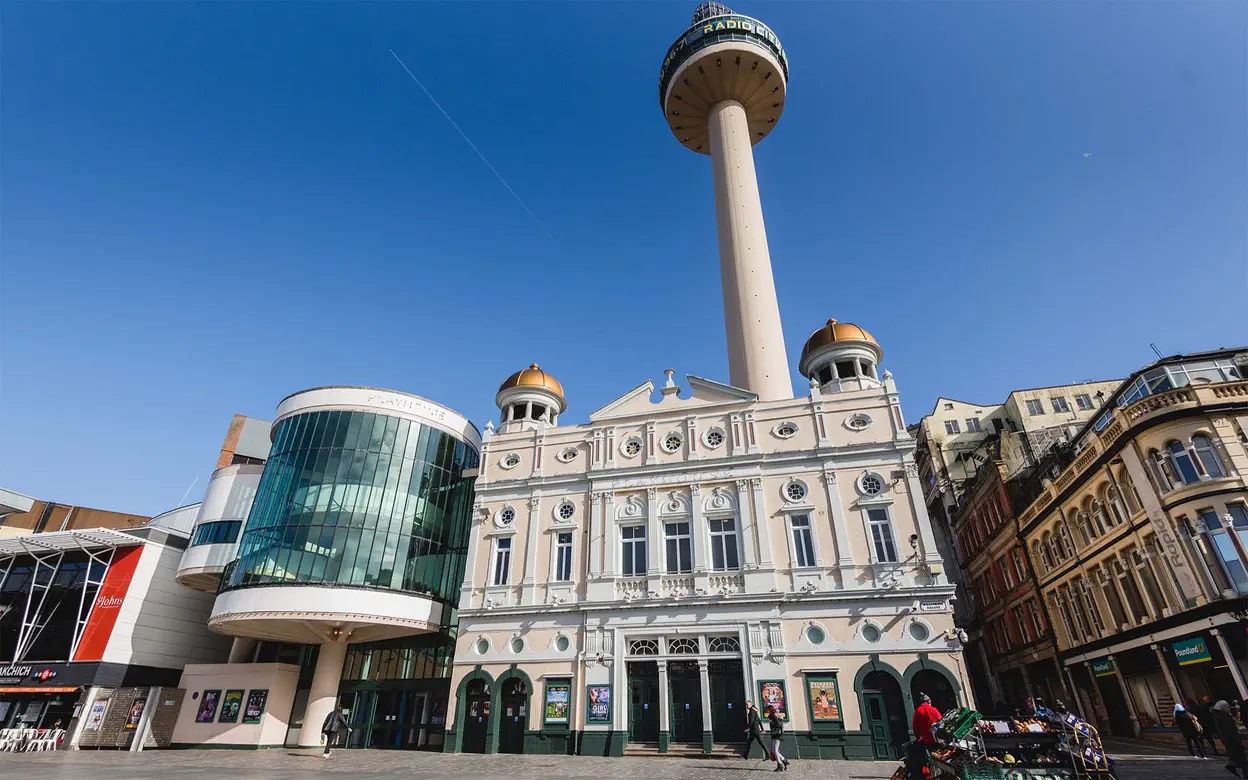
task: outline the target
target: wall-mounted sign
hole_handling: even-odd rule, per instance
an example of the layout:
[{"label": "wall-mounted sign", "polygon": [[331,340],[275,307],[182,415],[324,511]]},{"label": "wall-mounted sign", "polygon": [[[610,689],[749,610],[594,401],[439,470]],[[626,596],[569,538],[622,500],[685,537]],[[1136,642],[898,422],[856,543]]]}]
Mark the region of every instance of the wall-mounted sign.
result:
[{"label": "wall-mounted sign", "polygon": [[835,678],[810,678],[807,680],[811,705],[812,720],[816,722],[841,721],[836,683]]},{"label": "wall-mounted sign", "polygon": [[220,715],[218,719],[218,723],[234,723],[238,721],[242,707],[245,691],[241,689],[226,690],[222,703]]},{"label": "wall-mounted sign", "polygon": [[1204,662],[1212,660],[1209,650],[1202,637],[1181,640],[1171,644],[1177,661],[1180,666]]},{"label": "wall-mounted sign", "polygon": [[126,720],[124,728],[128,730],[137,729],[143,713],[146,703],[146,697],[142,697],[134,700]]},{"label": "wall-mounted sign", "polygon": [[586,700],[587,704],[586,717],[586,722],[592,724],[609,724],[611,720],[611,685],[589,685],[586,689]]},{"label": "wall-mounted sign", "polygon": [[219,690],[204,690],[202,698],[195,719],[197,723],[212,723],[216,715],[217,706],[220,699],[221,691]]},{"label": "wall-mounted sign", "polygon": [[32,675],[33,667],[29,666],[24,666],[11,665],[0,667],[0,677],[26,677]]},{"label": "wall-mounted sign", "polygon": [[943,600],[922,600],[919,604],[920,611],[926,611],[930,612],[937,611],[941,611],[946,610],[947,602]]},{"label": "wall-mounted sign", "polygon": [[1100,658],[1091,661],[1091,666],[1094,676],[1101,677],[1112,675],[1115,671],[1115,666],[1113,660],[1106,658]]},{"label": "wall-mounted sign", "polygon": [[32,676],[44,683],[45,682],[57,676],[57,672],[46,668]]},{"label": "wall-mounted sign", "polygon": [[101,661],[136,569],[144,549],[143,545],[115,551],[76,650],[73,661]]},{"label": "wall-mounted sign", "polygon": [[253,689],[248,693],[246,708],[244,709],[242,723],[259,723],[265,710],[269,689]]},{"label": "wall-mounted sign", "polygon": [[566,724],[569,718],[570,684],[566,682],[547,682],[546,687],[544,714],[544,723]]},{"label": "wall-mounted sign", "polygon": [[92,706],[85,724],[86,729],[94,731],[98,731],[102,725],[108,705],[107,700],[93,702]]},{"label": "wall-mounted sign", "polygon": [[785,683],[781,680],[763,680],[759,682],[761,710],[764,718],[767,717],[766,712],[768,706],[774,707],[778,716],[785,721],[789,721]]}]

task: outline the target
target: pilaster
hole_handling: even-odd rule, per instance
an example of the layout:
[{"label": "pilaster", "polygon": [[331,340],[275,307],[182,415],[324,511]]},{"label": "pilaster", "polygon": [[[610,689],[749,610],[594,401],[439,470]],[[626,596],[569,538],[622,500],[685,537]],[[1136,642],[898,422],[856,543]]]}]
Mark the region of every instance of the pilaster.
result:
[{"label": "pilaster", "polygon": [[1177,537],[1172,528],[1148,477],[1143,464],[1133,445],[1129,444],[1121,452],[1124,464],[1144,506],[1167,563],[1173,571],[1182,591],[1182,595],[1188,608],[1196,605],[1203,595],[1198,582],[1182,552]]},{"label": "pilaster", "polygon": [[708,571],[711,567],[709,559],[709,529],[702,515],[702,509],[701,486],[697,482],[690,485],[690,495],[691,503],[690,510],[691,534],[693,538],[693,559],[694,584],[695,592],[699,589],[706,590],[709,586]]},{"label": "pilaster", "polygon": [[[845,574],[853,565],[853,558],[849,543],[844,507],[840,498],[836,471],[825,468],[821,475],[821,480],[824,484],[836,549],[836,565]],[[857,583],[854,577],[841,576],[842,587],[852,587],[851,583]]]},{"label": "pilaster", "polygon": [[535,494],[528,502],[529,516],[526,534],[525,560],[521,591],[521,604],[534,604],[536,587],[535,582],[535,574],[537,550],[540,540],[538,532],[539,520],[539,512],[541,503],[540,494]]}]

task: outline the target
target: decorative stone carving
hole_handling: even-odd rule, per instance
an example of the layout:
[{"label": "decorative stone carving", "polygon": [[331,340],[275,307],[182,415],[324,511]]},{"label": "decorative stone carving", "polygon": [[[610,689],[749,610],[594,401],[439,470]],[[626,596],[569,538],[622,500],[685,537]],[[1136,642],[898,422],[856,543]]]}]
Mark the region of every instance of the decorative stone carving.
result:
[{"label": "decorative stone carving", "polygon": [[639,495],[634,494],[629,496],[621,503],[616,512],[617,519],[637,519],[646,517],[647,513],[647,502]]},{"label": "decorative stone carving", "polygon": [[650,499],[655,499],[657,496],[657,488],[653,487],[647,488],[647,497]]},{"label": "decorative stone carving", "polygon": [[736,498],[733,492],[724,487],[715,487],[705,501],[703,505],[704,511],[715,511],[717,512],[735,510],[736,506]]},{"label": "decorative stone carving", "polygon": [[907,477],[918,477],[919,473],[918,465],[913,462],[906,462],[904,467]]},{"label": "decorative stone carving", "polygon": [[659,510],[660,515],[684,515],[691,513],[691,503],[690,498],[680,491],[670,491],[664,497],[660,505]]},{"label": "decorative stone carving", "polygon": [[743,493],[746,492],[749,486],[749,481],[744,479],[739,479],[735,481],[736,488],[739,493]]},{"label": "decorative stone carving", "polygon": [[701,487],[699,483],[694,483],[690,485],[690,489],[692,496],[699,496],[701,492]]},{"label": "decorative stone carving", "polygon": [[752,488],[756,490],[761,489],[762,485],[762,481],[761,478],[752,478],[750,481]]},{"label": "decorative stone carving", "polygon": [[603,496],[603,492],[592,492],[591,495],[591,504],[597,506],[602,500]]}]

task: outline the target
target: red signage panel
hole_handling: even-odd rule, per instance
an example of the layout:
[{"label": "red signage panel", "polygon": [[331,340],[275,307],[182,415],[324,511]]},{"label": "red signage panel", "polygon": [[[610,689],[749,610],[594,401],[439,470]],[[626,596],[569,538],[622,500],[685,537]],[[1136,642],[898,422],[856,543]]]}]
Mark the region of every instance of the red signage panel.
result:
[{"label": "red signage panel", "polygon": [[134,574],[143,551],[143,546],[139,546],[116,550],[104,580],[97,594],[95,603],[74,657],[72,661],[101,661]]}]

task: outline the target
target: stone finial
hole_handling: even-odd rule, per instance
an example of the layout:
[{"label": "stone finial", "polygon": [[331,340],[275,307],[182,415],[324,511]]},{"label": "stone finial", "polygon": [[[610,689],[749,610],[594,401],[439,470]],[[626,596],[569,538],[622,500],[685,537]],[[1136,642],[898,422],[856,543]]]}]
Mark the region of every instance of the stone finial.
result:
[{"label": "stone finial", "polygon": [[673,378],[675,371],[671,368],[663,370],[666,377],[665,385],[661,389],[661,393],[665,396],[678,393],[680,388],[675,383]]}]

